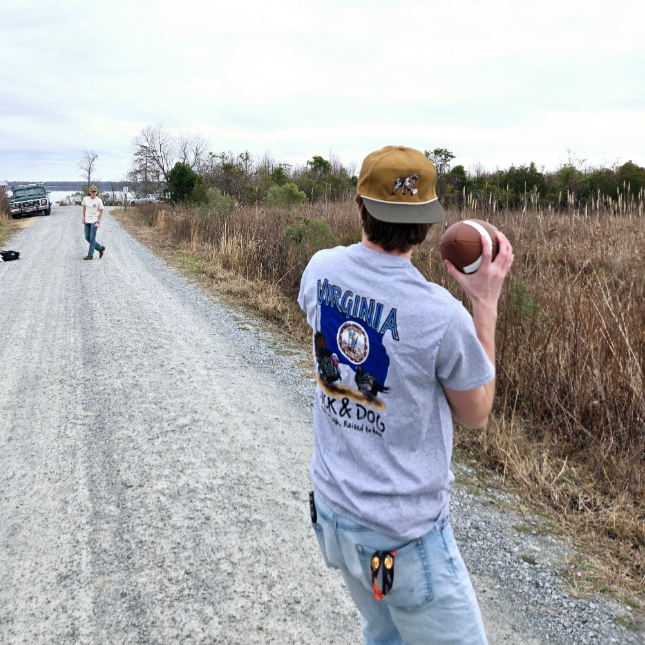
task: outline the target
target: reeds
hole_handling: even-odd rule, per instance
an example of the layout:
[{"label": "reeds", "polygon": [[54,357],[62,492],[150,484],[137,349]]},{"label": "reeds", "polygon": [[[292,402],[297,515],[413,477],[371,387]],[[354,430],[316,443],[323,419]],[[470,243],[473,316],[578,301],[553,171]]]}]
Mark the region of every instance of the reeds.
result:
[{"label": "reeds", "polygon": [[5,189],[0,189],[0,219],[10,219],[11,215],[10,214],[10,202],[4,190]]},{"label": "reeds", "polygon": [[508,186],[506,191],[483,189],[470,190],[463,186],[460,202],[462,211],[490,215],[509,209],[509,202],[511,198],[516,204],[519,198],[519,207],[510,210],[514,212],[531,213],[543,215],[551,214],[586,215],[618,215],[641,218],[645,213],[645,187],[632,192],[631,184],[623,182],[622,186],[618,186],[615,194],[603,194],[599,189],[583,199],[572,190],[559,191],[556,199],[548,199],[537,191],[537,187],[529,188],[525,185],[524,192],[519,197],[511,193]]}]

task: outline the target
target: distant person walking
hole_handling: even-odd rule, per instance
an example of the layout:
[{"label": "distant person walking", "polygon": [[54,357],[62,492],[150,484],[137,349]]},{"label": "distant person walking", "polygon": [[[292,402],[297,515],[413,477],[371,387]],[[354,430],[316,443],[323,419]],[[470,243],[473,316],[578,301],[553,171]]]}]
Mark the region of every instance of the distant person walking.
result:
[{"label": "distant person walking", "polygon": [[85,197],[82,202],[83,208],[82,220],[84,225],[85,238],[89,243],[89,248],[88,255],[84,257],[84,260],[92,260],[95,249],[99,252],[99,259],[103,257],[106,247],[96,241],[97,230],[104,212],[104,206],[102,201],[98,196],[98,188],[94,185],[89,188],[90,195]]}]

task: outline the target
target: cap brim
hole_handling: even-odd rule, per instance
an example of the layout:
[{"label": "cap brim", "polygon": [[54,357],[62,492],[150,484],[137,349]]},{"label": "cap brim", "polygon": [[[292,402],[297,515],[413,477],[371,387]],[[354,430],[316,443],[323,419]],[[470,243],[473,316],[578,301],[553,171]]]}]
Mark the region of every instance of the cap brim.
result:
[{"label": "cap brim", "polygon": [[413,224],[422,224],[437,223],[445,220],[444,210],[437,198],[425,203],[396,203],[377,200],[363,196],[361,196],[370,214],[377,220],[390,223]]}]

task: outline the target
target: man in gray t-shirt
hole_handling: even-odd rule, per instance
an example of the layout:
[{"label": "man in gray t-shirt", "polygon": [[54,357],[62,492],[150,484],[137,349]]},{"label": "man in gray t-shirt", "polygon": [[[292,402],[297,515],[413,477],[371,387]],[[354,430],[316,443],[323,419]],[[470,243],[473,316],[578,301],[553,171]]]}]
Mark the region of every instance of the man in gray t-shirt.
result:
[{"label": "man in gray t-shirt", "polygon": [[368,156],[363,163],[356,191],[364,238],[360,244],[321,251],[312,258],[303,275],[298,301],[314,331],[313,348],[318,380],[314,409],[314,453],[310,468],[316,496],[312,508],[313,525],[327,564],[340,569],[346,584],[363,617],[364,636],[367,644],[486,643],[485,633],[470,580],[454,540],[448,520],[453,418],[470,427],[484,427],[494,397],[494,338],[499,294],[514,257],[508,240],[500,234],[500,251],[494,263],[485,244],[481,269],[466,277],[447,262],[448,272],[461,284],[473,305],[474,318],[444,288],[426,281],[410,262],[413,247],[424,240],[431,224],[445,219],[435,192],[436,172],[430,161],[420,151],[391,145]]}]

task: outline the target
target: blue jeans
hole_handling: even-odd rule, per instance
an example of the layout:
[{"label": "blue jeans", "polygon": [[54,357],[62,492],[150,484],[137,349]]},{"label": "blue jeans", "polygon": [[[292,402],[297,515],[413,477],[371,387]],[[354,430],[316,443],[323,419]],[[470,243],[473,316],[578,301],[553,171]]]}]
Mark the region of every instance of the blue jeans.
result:
[{"label": "blue jeans", "polygon": [[85,223],[84,225],[85,239],[89,242],[90,246],[89,247],[88,256],[93,257],[95,248],[99,252],[104,248],[101,244],[96,241],[96,236],[98,227],[95,226],[94,223]]},{"label": "blue jeans", "polygon": [[[447,517],[421,538],[402,542],[339,516],[316,497],[317,522],[313,524],[327,567],[339,569],[349,592],[362,616],[363,633],[366,645],[486,645],[487,641],[480,612],[471,581],[457,546]],[[395,550],[393,586],[380,602],[373,595],[370,567],[373,552]]]}]

